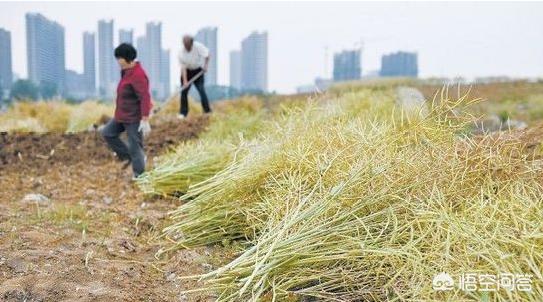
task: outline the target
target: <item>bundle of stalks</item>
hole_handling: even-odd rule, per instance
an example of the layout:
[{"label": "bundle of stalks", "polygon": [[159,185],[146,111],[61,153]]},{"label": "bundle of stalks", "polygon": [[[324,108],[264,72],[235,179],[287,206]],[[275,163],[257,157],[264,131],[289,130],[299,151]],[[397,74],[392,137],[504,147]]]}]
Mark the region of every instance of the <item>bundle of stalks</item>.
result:
[{"label": "bundle of stalks", "polygon": [[[305,110],[293,112],[272,125],[276,127],[251,142],[241,141],[236,149],[242,155],[214,176],[190,187],[184,198],[193,199],[172,213],[175,223],[164,231],[178,243],[171,248],[188,247],[241,238],[247,239],[251,246],[230,263],[206,274],[186,278],[200,278],[206,282],[200,289],[217,293],[219,301],[282,301],[306,296],[338,301],[367,300],[460,300],[490,298],[497,301],[537,301],[543,296],[541,214],[543,190],[540,177],[541,168],[522,156],[524,146],[518,142],[503,140],[476,140],[460,135],[470,119],[458,115],[457,107],[470,101],[465,97],[455,101],[444,99],[433,103],[426,115],[405,115],[395,109],[389,92],[361,91]],[[532,292],[524,292],[500,290],[488,293],[462,291],[459,287],[442,293],[432,290],[432,278],[441,271],[456,276],[465,273],[496,274],[507,272],[533,275]]]},{"label": "bundle of stalks", "polygon": [[[256,222],[248,219],[266,220],[253,215],[251,211],[257,202],[266,179],[287,170],[305,166],[309,161],[306,157],[319,155],[312,152],[323,148],[336,149],[336,145],[327,142],[326,137],[332,129],[342,128],[343,123],[368,107],[368,102],[378,101],[373,109],[364,111],[369,115],[379,114],[387,104],[390,110],[392,103],[390,94],[378,94],[375,99],[369,99],[369,92],[357,94],[362,100],[350,95],[343,100],[334,100],[323,104],[319,102],[308,104],[303,109],[295,107],[289,113],[265,122],[264,131],[256,140],[239,142],[235,161],[211,178],[201,183],[194,183],[181,199],[192,200],[174,212],[172,217],[179,222],[166,229],[166,234],[176,239],[179,246],[186,247],[242,238],[253,238],[260,232]],[[305,146],[297,143],[301,141],[308,142]],[[341,110],[345,105],[350,111]],[[202,226],[207,225],[209,230]]]},{"label": "bundle of stalks", "polygon": [[213,141],[208,141],[202,140],[195,142],[190,141],[182,144],[174,150],[166,155],[158,158],[153,169],[143,174],[138,178],[137,183],[140,189],[146,194],[167,195],[172,195],[177,196],[186,193],[191,184],[201,182],[211,177],[224,168],[232,159],[233,149],[235,146]]},{"label": "bundle of stalks", "polygon": [[153,169],[145,173],[139,177],[137,183],[141,190],[147,194],[177,196],[188,191],[190,185],[204,181],[223,169],[231,162],[235,155],[238,141],[252,138],[262,129],[263,119],[263,112],[252,112],[248,111],[239,111],[236,115],[215,114],[211,118],[211,125],[198,141],[192,141],[183,143],[170,152],[157,159]]},{"label": "bundle of stalks", "polygon": [[[176,245],[161,251],[158,254],[171,250],[196,246],[233,239],[248,238],[252,235],[247,225],[246,217],[242,213],[246,207],[250,207],[258,200],[254,197],[258,194],[258,184],[262,181],[264,174],[260,168],[268,162],[276,146],[261,144],[253,140],[252,142],[242,142],[236,151],[232,163],[208,179],[193,185],[181,199],[194,199],[193,202],[187,203],[172,213],[172,218],[178,222],[164,230],[170,237],[176,239]],[[197,217],[187,218],[191,215],[197,215]],[[215,203],[219,199],[225,201]]]}]

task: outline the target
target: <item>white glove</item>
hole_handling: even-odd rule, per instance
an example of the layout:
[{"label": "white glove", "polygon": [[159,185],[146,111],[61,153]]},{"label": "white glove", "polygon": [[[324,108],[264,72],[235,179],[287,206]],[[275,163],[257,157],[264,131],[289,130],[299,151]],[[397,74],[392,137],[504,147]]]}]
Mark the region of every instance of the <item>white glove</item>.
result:
[{"label": "white glove", "polygon": [[139,124],[138,131],[139,132],[140,132],[144,135],[142,136],[147,136],[151,131],[151,127],[149,121],[147,120],[141,120]]}]

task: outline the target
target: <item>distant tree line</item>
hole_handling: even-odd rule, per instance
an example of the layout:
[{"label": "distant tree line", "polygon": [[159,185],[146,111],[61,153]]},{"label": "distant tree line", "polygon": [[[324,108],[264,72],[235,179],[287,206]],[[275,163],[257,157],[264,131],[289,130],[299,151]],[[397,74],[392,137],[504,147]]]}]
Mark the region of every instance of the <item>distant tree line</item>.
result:
[{"label": "distant tree line", "polygon": [[41,82],[40,85],[35,85],[31,80],[20,79],[15,82],[12,86],[10,92],[10,99],[15,100],[36,100],[40,98],[43,99],[49,99],[53,97],[58,94],[57,85],[47,82]]}]

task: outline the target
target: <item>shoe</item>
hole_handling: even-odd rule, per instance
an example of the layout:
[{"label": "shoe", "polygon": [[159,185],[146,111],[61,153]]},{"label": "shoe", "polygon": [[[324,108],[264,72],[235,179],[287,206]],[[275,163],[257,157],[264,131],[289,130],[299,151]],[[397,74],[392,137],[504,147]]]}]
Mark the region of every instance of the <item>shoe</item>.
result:
[{"label": "shoe", "polygon": [[183,120],[187,117],[186,116],[182,114],[178,114],[177,117],[179,120]]}]

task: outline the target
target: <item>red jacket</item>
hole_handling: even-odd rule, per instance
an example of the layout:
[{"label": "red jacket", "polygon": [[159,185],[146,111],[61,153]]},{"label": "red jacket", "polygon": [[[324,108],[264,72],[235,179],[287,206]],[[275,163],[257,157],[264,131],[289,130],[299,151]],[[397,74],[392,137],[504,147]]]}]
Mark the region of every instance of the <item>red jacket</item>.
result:
[{"label": "red jacket", "polygon": [[117,93],[115,115],[115,120],[119,122],[129,123],[138,122],[144,117],[148,117],[152,108],[151,99],[149,91],[149,81],[145,72],[138,61],[134,67],[122,70],[121,74],[121,78],[117,88]]}]

